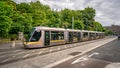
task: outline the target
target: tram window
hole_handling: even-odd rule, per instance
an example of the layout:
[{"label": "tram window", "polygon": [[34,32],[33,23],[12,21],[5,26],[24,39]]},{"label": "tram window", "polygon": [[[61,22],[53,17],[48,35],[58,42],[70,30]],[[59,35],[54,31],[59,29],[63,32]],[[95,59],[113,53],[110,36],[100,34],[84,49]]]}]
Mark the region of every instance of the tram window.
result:
[{"label": "tram window", "polygon": [[76,33],[78,34],[77,37],[81,37],[81,33],[80,32]]},{"label": "tram window", "polygon": [[26,42],[28,42],[33,33],[35,29],[36,28],[32,28],[30,32],[29,33],[26,38]]},{"label": "tram window", "polygon": [[55,31],[51,31],[51,40],[63,40],[64,38],[64,32]]},{"label": "tram window", "polygon": [[95,37],[95,33],[90,33],[91,38],[92,37]]},{"label": "tram window", "polygon": [[86,31],[84,34],[83,32],[83,37],[88,37],[88,33]]},{"label": "tram window", "polygon": [[73,35],[73,37],[77,37],[78,36],[77,32],[74,32]]},{"label": "tram window", "polygon": [[96,36],[99,36],[99,33],[96,33]]},{"label": "tram window", "polygon": [[41,31],[35,31],[30,41],[33,42],[38,41],[40,39],[41,35]]}]

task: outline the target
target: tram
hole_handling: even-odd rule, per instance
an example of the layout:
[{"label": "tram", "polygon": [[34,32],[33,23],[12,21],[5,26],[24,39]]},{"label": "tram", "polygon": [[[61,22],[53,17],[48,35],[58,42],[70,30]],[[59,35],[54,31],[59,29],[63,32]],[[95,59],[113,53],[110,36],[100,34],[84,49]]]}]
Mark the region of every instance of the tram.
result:
[{"label": "tram", "polygon": [[43,47],[57,45],[69,43],[73,43],[77,42],[86,41],[97,39],[104,38],[104,34],[105,36],[104,32],[91,31],[83,30],[66,29],[62,28],[56,28],[46,27],[39,26],[32,28],[32,29],[30,33],[24,42],[25,49],[26,48],[34,48]]}]

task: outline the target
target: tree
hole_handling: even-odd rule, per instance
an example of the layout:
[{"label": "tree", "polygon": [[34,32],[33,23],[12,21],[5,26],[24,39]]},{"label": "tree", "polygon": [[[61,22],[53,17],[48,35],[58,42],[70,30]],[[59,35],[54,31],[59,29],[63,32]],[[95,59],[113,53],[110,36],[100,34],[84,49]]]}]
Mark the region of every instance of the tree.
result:
[{"label": "tree", "polygon": [[82,14],[82,19],[85,25],[85,29],[88,30],[93,30],[92,26],[93,28],[94,26],[94,24],[92,23],[94,23],[95,11],[93,8],[88,7],[86,8],[82,11],[81,10]]},{"label": "tree", "polygon": [[21,4],[17,4],[17,10],[21,12],[19,13],[28,13],[32,12],[32,10],[29,4],[25,3],[19,3]]},{"label": "tree", "polygon": [[90,7],[88,7],[83,10],[76,10],[66,9],[59,11],[55,11],[51,10],[51,9],[48,5],[44,5],[39,1],[27,3],[23,3],[17,4],[11,0],[1,0],[0,3],[0,37],[6,37],[9,31],[9,34],[16,34],[20,31],[24,31],[24,33],[28,33],[32,27],[39,26],[57,27],[63,28],[67,28],[71,29],[72,27],[72,17],[74,17],[74,25],[75,29],[84,30],[82,29],[87,30],[101,31],[110,32],[105,29],[105,27],[104,29],[100,23],[95,21],[94,19],[96,12],[95,14],[95,9],[94,9]]},{"label": "tree", "polygon": [[74,27],[75,29],[84,30],[84,23],[83,22],[79,20],[75,20],[74,23],[75,26]]},{"label": "tree", "polygon": [[0,5],[0,36],[1,38],[9,36],[8,35],[8,34],[12,21],[11,17],[13,13],[13,7],[9,5],[8,6],[6,2],[2,2],[1,0]]},{"label": "tree", "polygon": [[103,29],[102,25],[98,22],[94,22],[94,30],[97,31],[103,31]]}]

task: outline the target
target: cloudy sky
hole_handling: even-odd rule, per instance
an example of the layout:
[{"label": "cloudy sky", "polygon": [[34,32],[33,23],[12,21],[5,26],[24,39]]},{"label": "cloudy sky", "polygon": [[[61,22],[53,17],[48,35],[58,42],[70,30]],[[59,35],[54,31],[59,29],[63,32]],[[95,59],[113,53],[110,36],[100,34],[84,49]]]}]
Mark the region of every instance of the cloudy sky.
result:
[{"label": "cloudy sky", "polygon": [[[80,10],[85,9],[83,8],[90,6],[88,7],[93,7],[96,11],[96,15],[95,20],[99,22],[104,26],[110,26],[111,24],[120,25],[120,0],[38,0],[44,4],[50,5],[49,6],[53,9],[58,9],[56,10],[67,8],[75,10]],[[13,0],[17,3],[26,2],[26,3],[29,2],[34,1],[38,1],[36,0]]]}]

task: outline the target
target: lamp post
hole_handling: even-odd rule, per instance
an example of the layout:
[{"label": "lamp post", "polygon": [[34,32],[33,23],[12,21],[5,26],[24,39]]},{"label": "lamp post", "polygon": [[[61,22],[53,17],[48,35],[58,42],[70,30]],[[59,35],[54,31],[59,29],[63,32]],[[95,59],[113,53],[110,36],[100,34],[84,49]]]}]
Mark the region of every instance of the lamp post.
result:
[{"label": "lamp post", "polygon": [[74,17],[72,17],[72,29],[74,29]]}]

